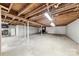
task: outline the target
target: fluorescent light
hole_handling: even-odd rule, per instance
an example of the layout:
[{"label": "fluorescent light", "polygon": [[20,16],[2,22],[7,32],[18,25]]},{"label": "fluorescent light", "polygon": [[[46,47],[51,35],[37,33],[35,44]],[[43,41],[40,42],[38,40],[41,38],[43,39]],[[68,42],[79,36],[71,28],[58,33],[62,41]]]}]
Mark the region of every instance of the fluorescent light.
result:
[{"label": "fluorescent light", "polygon": [[52,21],[52,19],[49,15],[48,13],[43,14],[48,18],[48,20]]},{"label": "fluorescent light", "polygon": [[[46,14],[45,12],[45,16],[49,19],[48,20],[52,21],[52,19],[47,12]],[[52,26],[56,26],[55,25],[53,22],[49,24]]]},{"label": "fluorescent light", "polygon": [[54,23],[50,23],[51,26],[55,26],[55,24]]}]

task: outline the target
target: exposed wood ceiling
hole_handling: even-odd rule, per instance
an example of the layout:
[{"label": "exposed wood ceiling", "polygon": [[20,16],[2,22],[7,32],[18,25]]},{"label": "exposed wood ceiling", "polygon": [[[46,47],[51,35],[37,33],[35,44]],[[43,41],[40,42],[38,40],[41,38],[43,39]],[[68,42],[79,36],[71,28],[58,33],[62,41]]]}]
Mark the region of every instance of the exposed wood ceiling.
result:
[{"label": "exposed wood ceiling", "polygon": [[0,3],[0,5],[2,8],[2,16],[3,20],[1,21],[6,22],[8,22],[10,24],[17,25],[18,24],[22,25],[27,24],[28,20],[30,22],[30,26],[34,26],[39,27],[42,25],[43,26],[50,26],[50,22],[44,15],[44,13],[48,11],[49,9],[49,11],[53,17],[54,18],[50,17],[55,20],[51,22],[54,22],[56,26],[63,26],[68,24],[75,20],[79,17],[79,4],[77,3],[47,3],[49,4],[43,3]]}]

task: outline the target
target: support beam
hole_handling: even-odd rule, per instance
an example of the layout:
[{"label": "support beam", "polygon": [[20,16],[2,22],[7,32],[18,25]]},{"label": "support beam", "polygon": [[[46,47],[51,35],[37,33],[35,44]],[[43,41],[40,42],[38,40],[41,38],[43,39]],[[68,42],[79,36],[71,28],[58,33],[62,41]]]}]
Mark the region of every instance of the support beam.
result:
[{"label": "support beam", "polygon": [[[31,14],[32,14],[45,7],[47,5],[44,5],[40,7],[31,12],[24,16],[29,16]],[[25,17],[25,18],[26,18],[27,17]]]},{"label": "support beam", "polygon": [[[8,24],[19,24],[17,23],[25,24],[25,23],[18,21],[14,21],[11,23]],[[5,19],[7,20],[3,22],[5,22],[9,21],[10,22],[12,21],[7,19]]]},{"label": "support beam", "polygon": [[54,5],[54,8],[58,8],[61,3],[57,3],[59,4]]},{"label": "support beam", "polygon": [[14,18],[14,16],[16,20],[17,19],[22,20],[26,22],[29,21],[29,23],[36,24],[40,26],[42,24],[40,24],[36,22],[30,21],[24,18],[20,17],[10,14],[9,14],[4,11],[2,11],[2,15],[7,15],[9,17]]},{"label": "support beam", "polygon": [[49,12],[50,11],[49,8],[49,3],[46,3],[47,7],[47,11]]},{"label": "support beam", "polygon": [[63,12],[76,7],[78,5],[76,4],[71,4],[69,5],[68,5],[64,7],[60,8],[56,10],[55,11],[53,14],[60,13],[58,12]]},{"label": "support beam", "polygon": [[[25,18],[27,18],[34,15],[43,11],[47,9],[47,7],[44,8],[38,11],[27,16],[26,14]],[[56,4],[52,4],[48,6],[49,8],[54,5]]]},{"label": "support beam", "polygon": [[15,17],[14,18],[8,23],[12,23],[14,21]]},{"label": "support beam", "polygon": [[10,24],[24,24],[26,23],[16,21],[12,21],[14,22]]},{"label": "support beam", "polygon": [[32,10],[36,7],[40,5],[40,4],[33,3],[31,4],[24,9],[20,12],[19,12],[18,16],[19,16],[25,12],[26,13],[30,12]]},{"label": "support beam", "polygon": [[13,3],[11,3],[9,7],[8,12],[9,13],[13,5]]},{"label": "support beam", "polygon": [[32,7],[33,4],[30,4],[29,6],[24,9],[20,12],[19,12],[18,16],[20,16],[22,14],[31,7]]},{"label": "support beam", "polygon": [[29,20],[34,20],[34,21],[38,20],[43,17],[45,17],[44,14],[39,14],[41,15],[35,16],[30,18]]},{"label": "support beam", "polygon": [[5,21],[5,20],[7,16],[5,14],[5,17],[3,21]]},{"label": "support beam", "polygon": [[8,8],[1,5],[0,6],[0,7],[4,9],[9,10]]}]

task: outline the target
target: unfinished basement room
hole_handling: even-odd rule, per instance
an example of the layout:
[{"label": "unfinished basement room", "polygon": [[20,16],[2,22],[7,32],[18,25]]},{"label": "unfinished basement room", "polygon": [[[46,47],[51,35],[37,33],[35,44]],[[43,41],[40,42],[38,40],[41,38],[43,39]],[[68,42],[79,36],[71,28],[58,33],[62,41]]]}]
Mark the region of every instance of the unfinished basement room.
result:
[{"label": "unfinished basement room", "polygon": [[0,31],[1,37],[0,35],[1,41],[0,39],[1,43],[1,56],[79,56],[79,3],[0,3]]}]

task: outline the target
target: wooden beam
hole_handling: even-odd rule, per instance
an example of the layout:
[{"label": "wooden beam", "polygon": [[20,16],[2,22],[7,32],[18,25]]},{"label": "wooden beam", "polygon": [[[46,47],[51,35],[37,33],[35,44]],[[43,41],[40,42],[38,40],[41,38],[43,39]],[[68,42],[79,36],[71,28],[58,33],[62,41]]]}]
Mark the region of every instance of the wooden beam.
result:
[{"label": "wooden beam", "polygon": [[12,18],[12,19],[9,23],[13,22],[15,18],[16,17]]},{"label": "wooden beam", "polygon": [[49,12],[50,11],[49,8],[49,3],[46,3],[47,7],[47,11]]},{"label": "wooden beam", "polygon": [[15,21],[15,20],[11,23],[12,20],[9,20],[7,19],[3,22],[9,21],[10,23],[8,24],[13,24],[17,23],[18,24],[19,23],[24,24],[24,23],[19,21]]},{"label": "wooden beam", "polygon": [[[47,5],[44,5],[40,7],[31,12],[24,16],[26,16],[27,16],[36,12],[41,9],[45,7]],[[27,17],[25,17],[25,18],[26,18]]]},{"label": "wooden beam", "polygon": [[79,12],[79,8],[78,10],[72,9],[62,12],[57,13],[59,14],[55,14],[55,17],[58,16],[69,13],[75,12]]},{"label": "wooden beam", "polygon": [[4,22],[7,16],[5,14],[5,18],[3,20]]},{"label": "wooden beam", "polygon": [[[41,14],[37,16],[35,16],[30,18],[29,20],[36,19],[36,20],[45,15]],[[48,12],[50,11],[49,8],[49,3],[46,3]],[[57,6],[58,6],[62,3],[58,3]]]},{"label": "wooden beam", "polygon": [[[34,15],[43,11],[47,9],[47,7],[44,8],[38,11],[27,16],[26,14],[25,18],[27,18]],[[49,8],[54,5],[56,4],[52,4],[48,6]]]},{"label": "wooden beam", "polygon": [[58,8],[60,4],[63,4],[61,3],[56,3],[58,4],[54,5],[54,8]]},{"label": "wooden beam", "polygon": [[31,4],[24,9],[20,12],[19,12],[18,16],[19,16],[25,12],[27,13],[32,9],[40,5],[37,5],[39,4],[33,3]]},{"label": "wooden beam", "polygon": [[2,15],[7,15],[9,17],[17,19],[22,20],[26,22],[29,21],[31,23],[39,25],[39,26],[43,24],[40,24],[36,22],[30,21],[24,18],[16,16],[11,14],[5,13],[5,11],[2,11]]},{"label": "wooden beam", "polygon": [[14,23],[8,23],[10,24],[14,24],[15,25],[19,24],[23,25],[24,23],[16,21],[12,22]]},{"label": "wooden beam", "polygon": [[53,14],[60,13],[58,12],[63,12],[70,9],[74,8],[78,5],[76,4],[72,4],[68,5],[64,7],[60,8],[56,10],[55,10]]},{"label": "wooden beam", "polygon": [[2,6],[1,4],[0,7],[4,9],[9,10],[9,8]]},{"label": "wooden beam", "polygon": [[41,14],[37,16],[35,16],[30,18],[29,20],[34,20],[32,19],[36,20],[42,18],[40,17],[45,17],[43,16],[45,15]]},{"label": "wooden beam", "polygon": [[13,3],[11,3],[9,7],[8,12],[9,13],[13,5]]},{"label": "wooden beam", "polygon": [[18,23],[22,24],[26,24],[25,23],[17,21],[13,21],[13,24],[18,24]]}]

